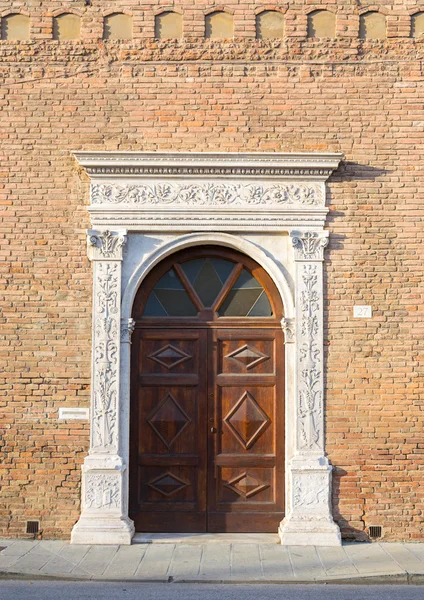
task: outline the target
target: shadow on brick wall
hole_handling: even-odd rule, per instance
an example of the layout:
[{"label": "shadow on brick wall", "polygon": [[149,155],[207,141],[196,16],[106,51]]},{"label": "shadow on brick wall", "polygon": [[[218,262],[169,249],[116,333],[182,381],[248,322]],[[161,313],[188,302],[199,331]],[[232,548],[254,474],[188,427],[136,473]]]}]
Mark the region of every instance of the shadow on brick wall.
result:
[{"label": "shadow on brick wall", "polygon": [[354,527],[351,523],[360,520],[359,518],[345,517],[340,509],[340,491],[342,479],[349,473],[342,468],[333,465],[332,482],[332,506],[333,518],[340,528],[343,541],[368,542],[372,541],[365,530],[365,522],[362,528]]},{"label": "shadow on brick wall", "polygon": [[[325,360],[327,365],[329,338],[328,323],[329,301],[328,294],[329,282],[333,277],[335,272],[333,262],[338,263],[337,252],[345,250],[345,243],[349,233],[339,233],[341,223],[343,232],[351,215],[355,216],[353,224],[352,235],[359,239],[361,238],[361,227],[358,213],[363,212],[364,198],[354,198],[359,189],[363,195],[364,189],[363,181],[374,181],[392,172],[386,169],[352,162],[343,162],[337,171],[331,179],[331,185],[327,187],[327,204],[330,208],[326,224],[330,232],[330,241],[324,264],[324,308],[325,316],[324,327],[325,333],[324,340]],[[341,529],[342,537],[345,541],[370,542],[371,540],[366,530],[366,524],[362,521],[364,504],[361,505],[361,499],[352,500],[351,514],[343,514],[343,479],[349,472],[333,463],[333,480],[332,499],[333,517]],[[328,372],[325,368],[324,375],[324,382],[325,390],[328,390]],[[351,182],[357,182],[357,186],[352,186]],[[353,265],[346,265],[347,270]],[[336,268],[339,272],[340,264]]]}]

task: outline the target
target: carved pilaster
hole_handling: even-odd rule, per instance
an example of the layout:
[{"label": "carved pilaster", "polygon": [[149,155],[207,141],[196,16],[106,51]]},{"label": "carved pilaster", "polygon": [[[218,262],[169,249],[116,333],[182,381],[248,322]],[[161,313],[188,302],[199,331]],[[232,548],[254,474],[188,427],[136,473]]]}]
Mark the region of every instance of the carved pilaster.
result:
[{"label": "carved pilaster", "polygon": [[280,536],[283,544],[299,544],[340,545],[341,541],[339,529],[333,521],[331,513],[331,466],[325,455],[324,436],[324,403],[323,316],[323,269],[324,249],[328,243],[328,231],[308,231],[302,232],[296,231],[291,233],[296,271],[296,369],[297,373],[296,410],[296,448],[290,467],[291,487],[290,512],[280,528]]},{"label": "carved pilaster", "polygon": [[126,242],[126,232],[96,231],[88,230],[88,254],[93,263],[93,316],[92,339],[92,382],[90,448],[82,469],[83,476],[82,489],[82,514],[72,533],[72,543],[130,543],[133,531],[133,527],[124,510],[124,500],[123,496],[126,473],[126,465],[120,455],[120,413],[119,390],[121,327],[120,307],[121,301],[121,267],[124,246]]}]

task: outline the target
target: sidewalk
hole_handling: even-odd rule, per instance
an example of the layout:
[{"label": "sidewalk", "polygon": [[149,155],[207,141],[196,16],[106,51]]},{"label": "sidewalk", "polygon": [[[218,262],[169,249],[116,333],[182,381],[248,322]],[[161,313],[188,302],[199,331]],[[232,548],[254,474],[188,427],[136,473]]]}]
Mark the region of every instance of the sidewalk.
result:
[{"label": "sidewalk", "polygon": [[228,534],[212,535],[193,535],[183,534],[148,536],[138,534],[133,546],[91,546],[71,545],[64,541],[0,540],[0,578],[31,578],[94,580],[178,582],[267,583],[397,583],[424,584],[424,543],[396,543],[346,544],[342,547],[322,547],[280,546],[276,535],[255,534],[237,535]]}]

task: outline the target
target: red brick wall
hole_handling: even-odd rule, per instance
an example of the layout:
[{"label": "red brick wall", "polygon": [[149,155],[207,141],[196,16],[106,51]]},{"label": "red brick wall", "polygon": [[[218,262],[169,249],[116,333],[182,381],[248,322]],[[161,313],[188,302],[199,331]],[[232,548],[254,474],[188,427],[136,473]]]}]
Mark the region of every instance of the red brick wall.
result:
[{"label": "red brick wall", "polygon": [[[255,9],[267,2],[225,3],[236,12],[236,40],[225,42],[203,41],[203,1],[184,5],[186,39],[176,42],[153,41],[154,3],[127,2],[124,6],[134,14],[134,41],[125,43],[101,41],[101,15],[113,6],[102,0],[89,7],[73,1],[83,16],[82,42],[51,42],[51,15],[64,4],[55,2],[14,2],[13,13],[23,7],[32,19],[31,42],[0,42],[1,112],[0,219],[0,474],[1,478],[0,535],[23,536],[26,520],[40,519],[44,537],[66,537],[79,515],[80,466],[88,446],[88,424],[58,423],[58,406],[89,406],[91,306],[91,267],[86,256],[84,229],[88,227],[88,184],[71,155],[72,150],[344,151],[347,160],[329,184],[331,240],[326,263],[327,305],[327,399],[326,418],[328,455],[335,467],[334,510],[345,536],[360,539],[367,524],[383,524],[386,539],[420,539],[423,535],[424,490],[422,483],[424,465],[422,340],[423,336],[423,130],[422,99],[424,42],[404,38],[414,4],[406,2],[387,7],[390,39],[379,42],[358,42],[358,9],[350,2],[338,3],[338,40],[306,41],[306,12],[311,3],[288,5],[286,39],[261,41],[251,38]],[[375,313],[371,320],[352,320],[353,304],[371,304]],[[10,11],[10,2],[0,1],[0,15]]]}]

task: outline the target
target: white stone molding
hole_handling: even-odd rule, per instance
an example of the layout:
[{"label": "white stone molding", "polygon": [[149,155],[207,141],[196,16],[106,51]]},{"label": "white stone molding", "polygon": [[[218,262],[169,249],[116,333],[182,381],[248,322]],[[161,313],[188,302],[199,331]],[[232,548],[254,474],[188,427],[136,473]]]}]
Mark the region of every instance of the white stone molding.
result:
[{"label": "white stone molding", "polygon": [[110,153],[76,152],[75,156],[91,177],[91,201],[89,209],[93,227],[101,229],[127,228],[132,231],[254,231],[258,229],[279,232],[304,227],[305,221],[315,228],[323,227],[328,210],[325,205],[325,181],[341,160],[341,154],[232,154],[210,154]]},{"label": "white stone molding", "polygon": [[216,178],[227,177],[238,178],[244,180],[252,178],[259,179],[275,178],[280,179],[325,181],[338,166],[343,155],[330,153],[179,153],[133,152],[106,152],[78,151],[73,154],[94,181],[110,178],[123,178],[158,177],[163,180],[172,177],[186,178],[197,177]]},{"label": "white stone molding", "polygon": [[134,528],[123,508],[127,504],[124,500],[126,481],[126,464],[120,456],[120,437],[119,392],[121,335],[120,321],[121,289],[121,266],[123,258],[123,249],[127,240],[126,231],[101,231],[87,230],[88,255],[93,262],[93,320],[92,363],[91,424],[89,454],[83,464],[82,511],[80,519],[73,529],[71,539],[72,543],[130,543]]},{"label": "white stone molding", "polygon": [[169,242],[164,243],[144,257],[132,271],[131,276],[123,292],[122,305],[122,318],[123,322],[131,317],[133,303],[137,292],[142,282],[149,272],[164,259],[175,253],[191,247],[213,244],[233,249],[249,256],[264,268],[273,280],[282,299],[284,310],[284,314],[288,317],[294,317],[294,301],[291,282],[287,272],[266,252],[256,244],[239,235],[234,235],[214,231],[209,233],[192,233],[179,236]]},{"label": "white stone molding", "polygon": [[281,543],[322,545],[340,543],[340,534],[331,517],[331,469],[324,449],[323,328],[322,320],[323,298],[322,259],[329,235],[323,230],[328,209],[325,203],[325,182],[343,157],[338,154],[288,154],[76,152],[75,156],[91,178],[89,213],[93,229],[88,231],[88,254],[93,263],[93,334],[91,432],[90,451],[84,462],[82,485],[82,514],[72,533],[72,543],[130,543],[135,528],[128,516],[128,486],[131,338],[135,325],[132,316],[132,305],[138,289],[147,275],[161,260],[184,248],[205,244],[215,244],[239,250],[258,262],[274,281],[284,304],[284,318],[281,324],[285,337],[286,383],[285,419],[286,427],[286,518],[280,526]]},{"label": "white stone molding", "polygon": [[323,345],[323,272],[322,266],[324,250],[328,243],[328,231],[291,231],[296,271],[295,303],[296,307],[296,378],[297,387],[296,400],[296,441],[295,454],[290,464],[291,490],[291,510],[280,528],[280,536],[283,544],[304,544],[341,545],[341,538],[339,528],[334,522],[331,513],[331,466],[325,455],[324,436],[324,368]]}]

